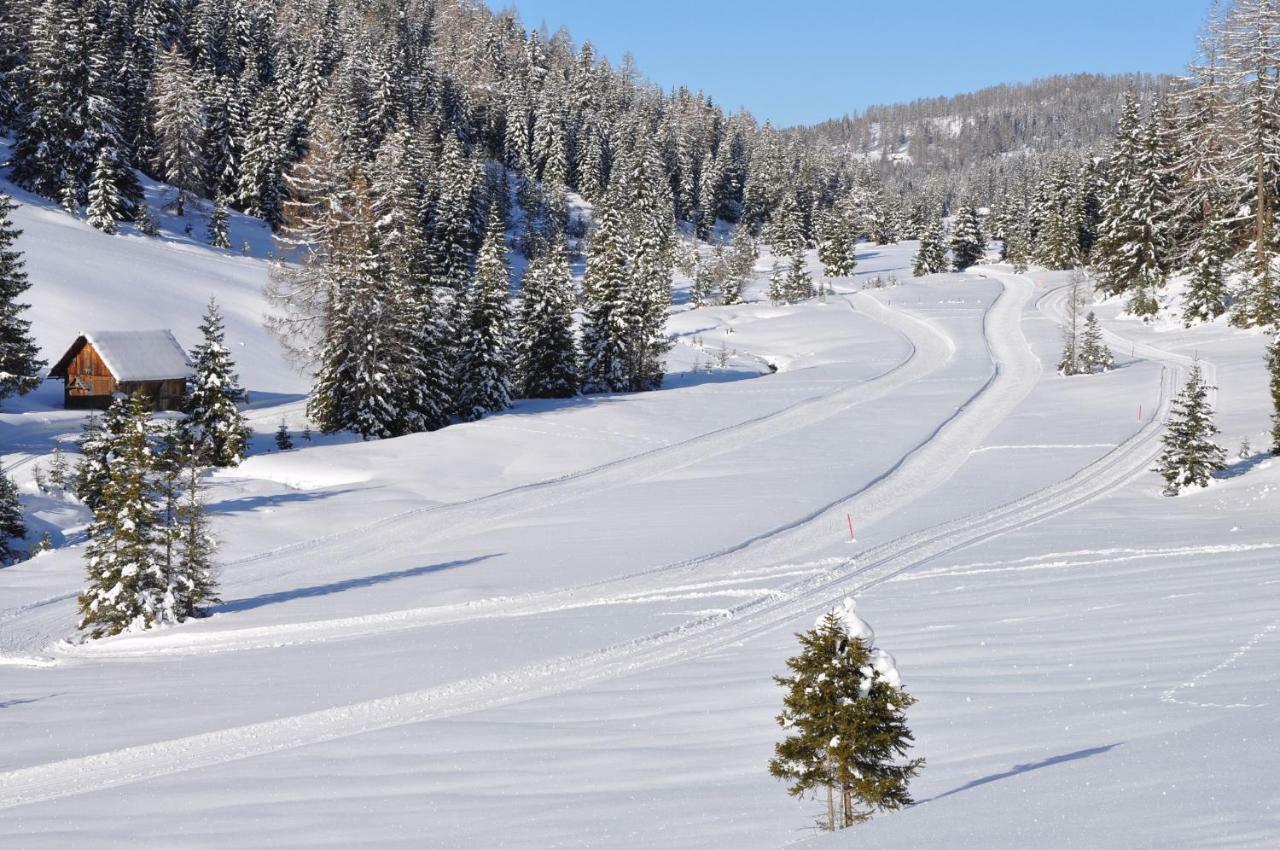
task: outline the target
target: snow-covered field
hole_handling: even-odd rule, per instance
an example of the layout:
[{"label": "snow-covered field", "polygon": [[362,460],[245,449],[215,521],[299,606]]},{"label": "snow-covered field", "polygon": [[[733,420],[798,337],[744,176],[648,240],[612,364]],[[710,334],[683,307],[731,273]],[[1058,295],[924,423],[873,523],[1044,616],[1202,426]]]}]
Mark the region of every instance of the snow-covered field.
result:
[{"label": "snow-covered field", "polygon": [[[910,280],[912,245],[862,247],[858,272],[826,302],[775,308],[764,302],[677,312],[668,387],[652,394],[527,403],[479,422],[377,444],[322,438],[284,455],[268,450],[281,418],[300,430],[305,386],[261,326],[267,240],[247,219],[235,220],[249,256],[207,250],[194,238],[107,237],[18,193],[37,338],[53,360],[82,328],[169,327],[188,346],[210,293],[224,305],[233,352],[252,398],[257,455],[214,478],[210,497],[221,544],[223,604],[205,621],[87,644],[73,644],[84,513],[69,501],[34,494],[32,463],[80,427],[53,384],[0,414],[0,452],[58,549],[0,574],[0,847],[772,847],[810,841],[814,847],[1272,847],[1280,834],[1280,783],[1274,779],[1280,704],[1280,470],[1261,454],[1239,461],[1209,490],[1167,500],[1151,467],[1169,400],[1196,355],[1216,385],[1222,443],[1263,445],[1268,416],[1261,337],[1214,327],[1143,326],[1100,308],[1121,368],[1102,376],[1058,377],[1064,274],[1016,275],[1006,268]],[[852,593],[919,701],[910,717],[926,767],[913,788],[919,804],[834,837],[810,829],[818,806],[794,801],[767,773],[781,693],[770,681],[816,613]],[[891,271],[905,282],[896,288],[862,290],[864,280]]]}]

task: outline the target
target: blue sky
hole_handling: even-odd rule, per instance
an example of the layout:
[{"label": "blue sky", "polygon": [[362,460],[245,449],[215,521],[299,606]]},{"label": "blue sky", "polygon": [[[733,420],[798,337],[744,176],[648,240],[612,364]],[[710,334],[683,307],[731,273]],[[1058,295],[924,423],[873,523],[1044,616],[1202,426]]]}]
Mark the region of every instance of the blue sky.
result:
[{"label": "blue sky", "polygon": [[783,124],[810,123],[876,104],[970,91],[984,86],[1070,72],[1179,72],[1194,53],[1195,37],[1208,6],[1208,0],[906,0],[608,0],[488,0],[492,8],[516,7],[526,27],[568,28],[577,43],[587,39],[615,63],[629,50],[646,77],[666,87],[681,83],[702,89],[731,111],[744,105],[759,117]]}]

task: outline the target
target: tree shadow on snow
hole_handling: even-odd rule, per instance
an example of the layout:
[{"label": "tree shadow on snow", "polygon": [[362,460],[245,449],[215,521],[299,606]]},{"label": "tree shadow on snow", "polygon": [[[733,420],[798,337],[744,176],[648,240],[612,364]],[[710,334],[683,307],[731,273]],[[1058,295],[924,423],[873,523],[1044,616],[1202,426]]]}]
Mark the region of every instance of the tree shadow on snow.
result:
[{"label": "tree shadow on snow", "polygon": [[60,695],[58,694],[49,694],[44,696],[28,698],[0,699],[0,710],[6,709],[11,707],[39,702]]},{"label": "tree shadow on snow", "polygon": [[337,490],[319,490],[295,491],[270,495],[250,496],[228,499],[213,503],[208,506],[208,512],[217,514],[249,512],[264,508],[271,508],[294,502],[308,502],[317,501],[354,492],[356,487]]},{"label": "tree shadow on snow", "polygon": [[405,578],[410,578],[472,565],[498,556],[494,554],[481,556],[348,579],[325,584],[298,588],[227,601],[210,609],[211,614],[241,612],[298,599],[324,596],[360,588],[370,587]]},{"label": "tree shadow on snow", "polygon": [[1234,478],[1247,474],[1264,462],[1276,457],[1269,452],[1259,452],[1231,463],[1223,470],[1217,473],[1213,477],[1223,480]]},{"label": "tree shadow on snow", "polygon": [[912,805],[922,805],[987,784],[1044,768],[1082,759],[1105,753],[1121,745],[1122,741],[1114,744],[1084,749],[1061,755],[1051,757],[1035,762],[1014,765],[1009,770],[979,778],[953,789],[923,800],[917,801]]}]

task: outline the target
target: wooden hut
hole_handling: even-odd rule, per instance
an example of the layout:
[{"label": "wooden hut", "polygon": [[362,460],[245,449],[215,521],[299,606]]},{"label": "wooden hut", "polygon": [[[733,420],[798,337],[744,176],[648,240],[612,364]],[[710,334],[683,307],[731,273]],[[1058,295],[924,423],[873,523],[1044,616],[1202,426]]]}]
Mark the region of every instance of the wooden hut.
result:
[{"label": "wooden hut", "polygon": [[179,410],[185,396],[186,381],[194,373],[187,354],[169,330],[83,332],[51,370],[50,377],[64,380],[64,405],[70,409],[106,409],[116,394],[130,395],[139,391],[150,397],[156,410]]}]

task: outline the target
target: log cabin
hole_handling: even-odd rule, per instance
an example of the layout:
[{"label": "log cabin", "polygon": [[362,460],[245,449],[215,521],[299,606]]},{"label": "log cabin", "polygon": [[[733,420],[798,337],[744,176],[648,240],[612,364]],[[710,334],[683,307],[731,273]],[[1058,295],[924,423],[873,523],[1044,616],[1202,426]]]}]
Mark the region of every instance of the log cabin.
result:
[{"label": "log cabin", "polygon": [[140,331],[83,331],[50,372],[50,377],[64,380],[64,404],[69,409],[106,409],[117,394],[131,395],[140,391],[151,399],[155,410],[180,410],[185,396],[187,379],[194,373],[187,354],[168,329]]}]

